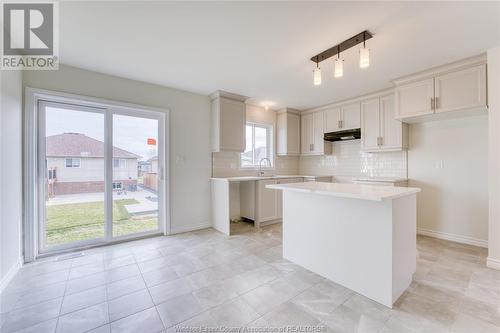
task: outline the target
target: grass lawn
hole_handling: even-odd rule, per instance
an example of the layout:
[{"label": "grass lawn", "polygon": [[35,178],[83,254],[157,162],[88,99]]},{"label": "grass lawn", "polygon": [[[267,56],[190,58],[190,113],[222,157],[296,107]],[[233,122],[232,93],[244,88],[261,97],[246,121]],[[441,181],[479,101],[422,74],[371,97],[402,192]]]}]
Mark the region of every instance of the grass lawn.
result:
[{"label": "grass lawn", "polygon": [[[100,238],[104,237],[104,223],[105,219],[104,206],[104,202],[91,202],[87,203],[82,203],[55,205],[47,206],[46,241],[47,246],[63,244],[81,240]],[[149,230],[153,230],[157,228],[157,216],[130,216],[124,206],[131,204],[140,203],[134,199],[120,199],[113,201],[113,232],[114,236],[124,235]]]}]

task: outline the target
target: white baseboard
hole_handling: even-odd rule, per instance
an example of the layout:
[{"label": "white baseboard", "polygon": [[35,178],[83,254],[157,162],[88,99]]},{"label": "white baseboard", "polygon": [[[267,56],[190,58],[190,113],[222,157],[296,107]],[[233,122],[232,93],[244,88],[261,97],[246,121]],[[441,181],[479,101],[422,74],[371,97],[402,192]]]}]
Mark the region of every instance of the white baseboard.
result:
[{"label": "white baseboard", "polygon": [[193,231],[197,230],[204,229],[212,227],[212,224],[209,222],[202,222],[202,223],[194,225],[189,225],[176,227],[172,227],[171,230],[171,234],[175,234]]},{"label": "white baseboard", "polygon": [[446,240],[452,241],[465,244],[472,245],[485,248],[488,248],[488,241],[471,237],[460,235],[448,233],[422,228],[417,228],[417,234],[436,238]]},{"label": "white baseboard", "polygon": [[0,283],[0,293],[2,293],[7,286],[12,280],[22,266],[23,262],[23,258],[21,257],[20,257],[17,262],[13,265],[1,280]]},{"label": "white baseboard", "polygon": [[487,267],[498,270],[500,270],[500,260],[488,257],[487,260]]}]

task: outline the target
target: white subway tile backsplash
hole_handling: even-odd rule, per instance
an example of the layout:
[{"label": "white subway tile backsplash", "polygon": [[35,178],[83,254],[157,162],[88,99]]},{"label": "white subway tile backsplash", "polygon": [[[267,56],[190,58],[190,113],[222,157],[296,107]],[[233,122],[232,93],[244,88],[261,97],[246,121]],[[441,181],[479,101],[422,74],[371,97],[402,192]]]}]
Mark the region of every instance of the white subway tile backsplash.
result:
[{"label": "white subway tile backsplash", "polygon": [[[337,142],[333,143],[333,154],[322,156],[280,157],[276,157],[275,164],[275,169],[271,173],[280,174],[329,175],[347,179],[354,177],[386,177],[407,178],[407,151],[369,153],[361,152],[360,140],[352,140],[354,141]],[[256,170],[248,170],[240,169],[239,163],[240,153],[236,152],[220,152],[213,154],[213,177],[245,176],[256,175]]]},{"label": "white subway tile backsplash", "polygon": [[333,143],[333,154],[322,156],[304,156],[300,157],[299,174],[330,175],[341,177],[357,177],[361,176],[368,177],[388,177],[407,178],[407,158],[406,151],[385,152],[369,153],[361,152],[360,140],[352,140],[354,141],[337,142]]},{"label": "white subway tile backsplash", "polygon": [[[229,152],[225,152],[213,153],[213,157],[212,161],[213,165],[213,177],[250,176],[256,175],[257,171],[254,169],[240,169],[240,153],[236,152]],[[275,169],[271,172],[274,174],[281,174],[288,175],[297,174],[299,167],[299,157],[284,157],[278,156],[275,160]]]}]

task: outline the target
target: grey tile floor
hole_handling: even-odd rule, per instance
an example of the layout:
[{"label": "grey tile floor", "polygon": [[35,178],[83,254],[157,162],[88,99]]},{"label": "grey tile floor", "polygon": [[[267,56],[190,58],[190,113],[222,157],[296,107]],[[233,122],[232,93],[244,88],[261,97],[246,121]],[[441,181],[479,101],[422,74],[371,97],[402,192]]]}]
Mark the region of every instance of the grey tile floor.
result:
[{"label": "grey tile floor", "polygon": [[500,332],[500,272],[485,268],[486,249],[423,237],[418,238],[418,267],[412,284],[391,310],[281,258],[281,225],[274,225],[258,230],[246,227],[239,228],[236,236],[227,237],[212,230],[204,230],[167,237],[159,237],[89,250],[83,257],[62,261],[50,259],[23,267],[1,296],[0,332],[15,332],[175,332],[178,326],[222,326],[275,327],[287,325],[320,325],[330,332]]}]

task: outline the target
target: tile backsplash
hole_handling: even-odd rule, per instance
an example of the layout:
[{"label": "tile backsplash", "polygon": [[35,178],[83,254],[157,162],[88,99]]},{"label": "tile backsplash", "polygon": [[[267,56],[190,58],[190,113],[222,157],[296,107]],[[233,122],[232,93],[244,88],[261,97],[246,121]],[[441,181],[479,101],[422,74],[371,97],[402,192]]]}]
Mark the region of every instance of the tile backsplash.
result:
[{"label": "tile backsplash", "polygon": [[[257,170],[253,169],[240,169],[240,153],[225,151],[226,152],[213,153],[212,163],[213,173],[213,177],[222,177],[245,176],[253,176],[257,174]],[[288,175],[297,174],[299,169],[299,157],[276,157],[275,164],[275,170],[267,172],[274,174],[281,174]]]},{"label": "tile backsplash", "polygon": [[[322,156],[280,157],[276,157],[275,168],[271,173],[278,174],[331,175],[336,177],[338,181],[348,181],[353,177],[386,177],[407,178],[407,155],[406,151],[370,153],[361,152],[360,140],[351,140],[353,141],[337,142],[333,143],[333,154]],[[236,152],[221,152],[217,153],[213,153],[213,177],[247,176],[256,175],[257,170],[250,170],[240,169],[239,164],[240,153]]]},{"label": "tile backsplash", "polygon": [[301,156],[299,164],[299,174],[327,175],[332,175],[340,178],[344,177],[348,178],[357,177],[386,177],[407,178],[407,155],[406,151],[369,153],[361,152],[360,140],[351,140],[353,141],[337,142],[333,142],[333,154],[322,156]]}]

